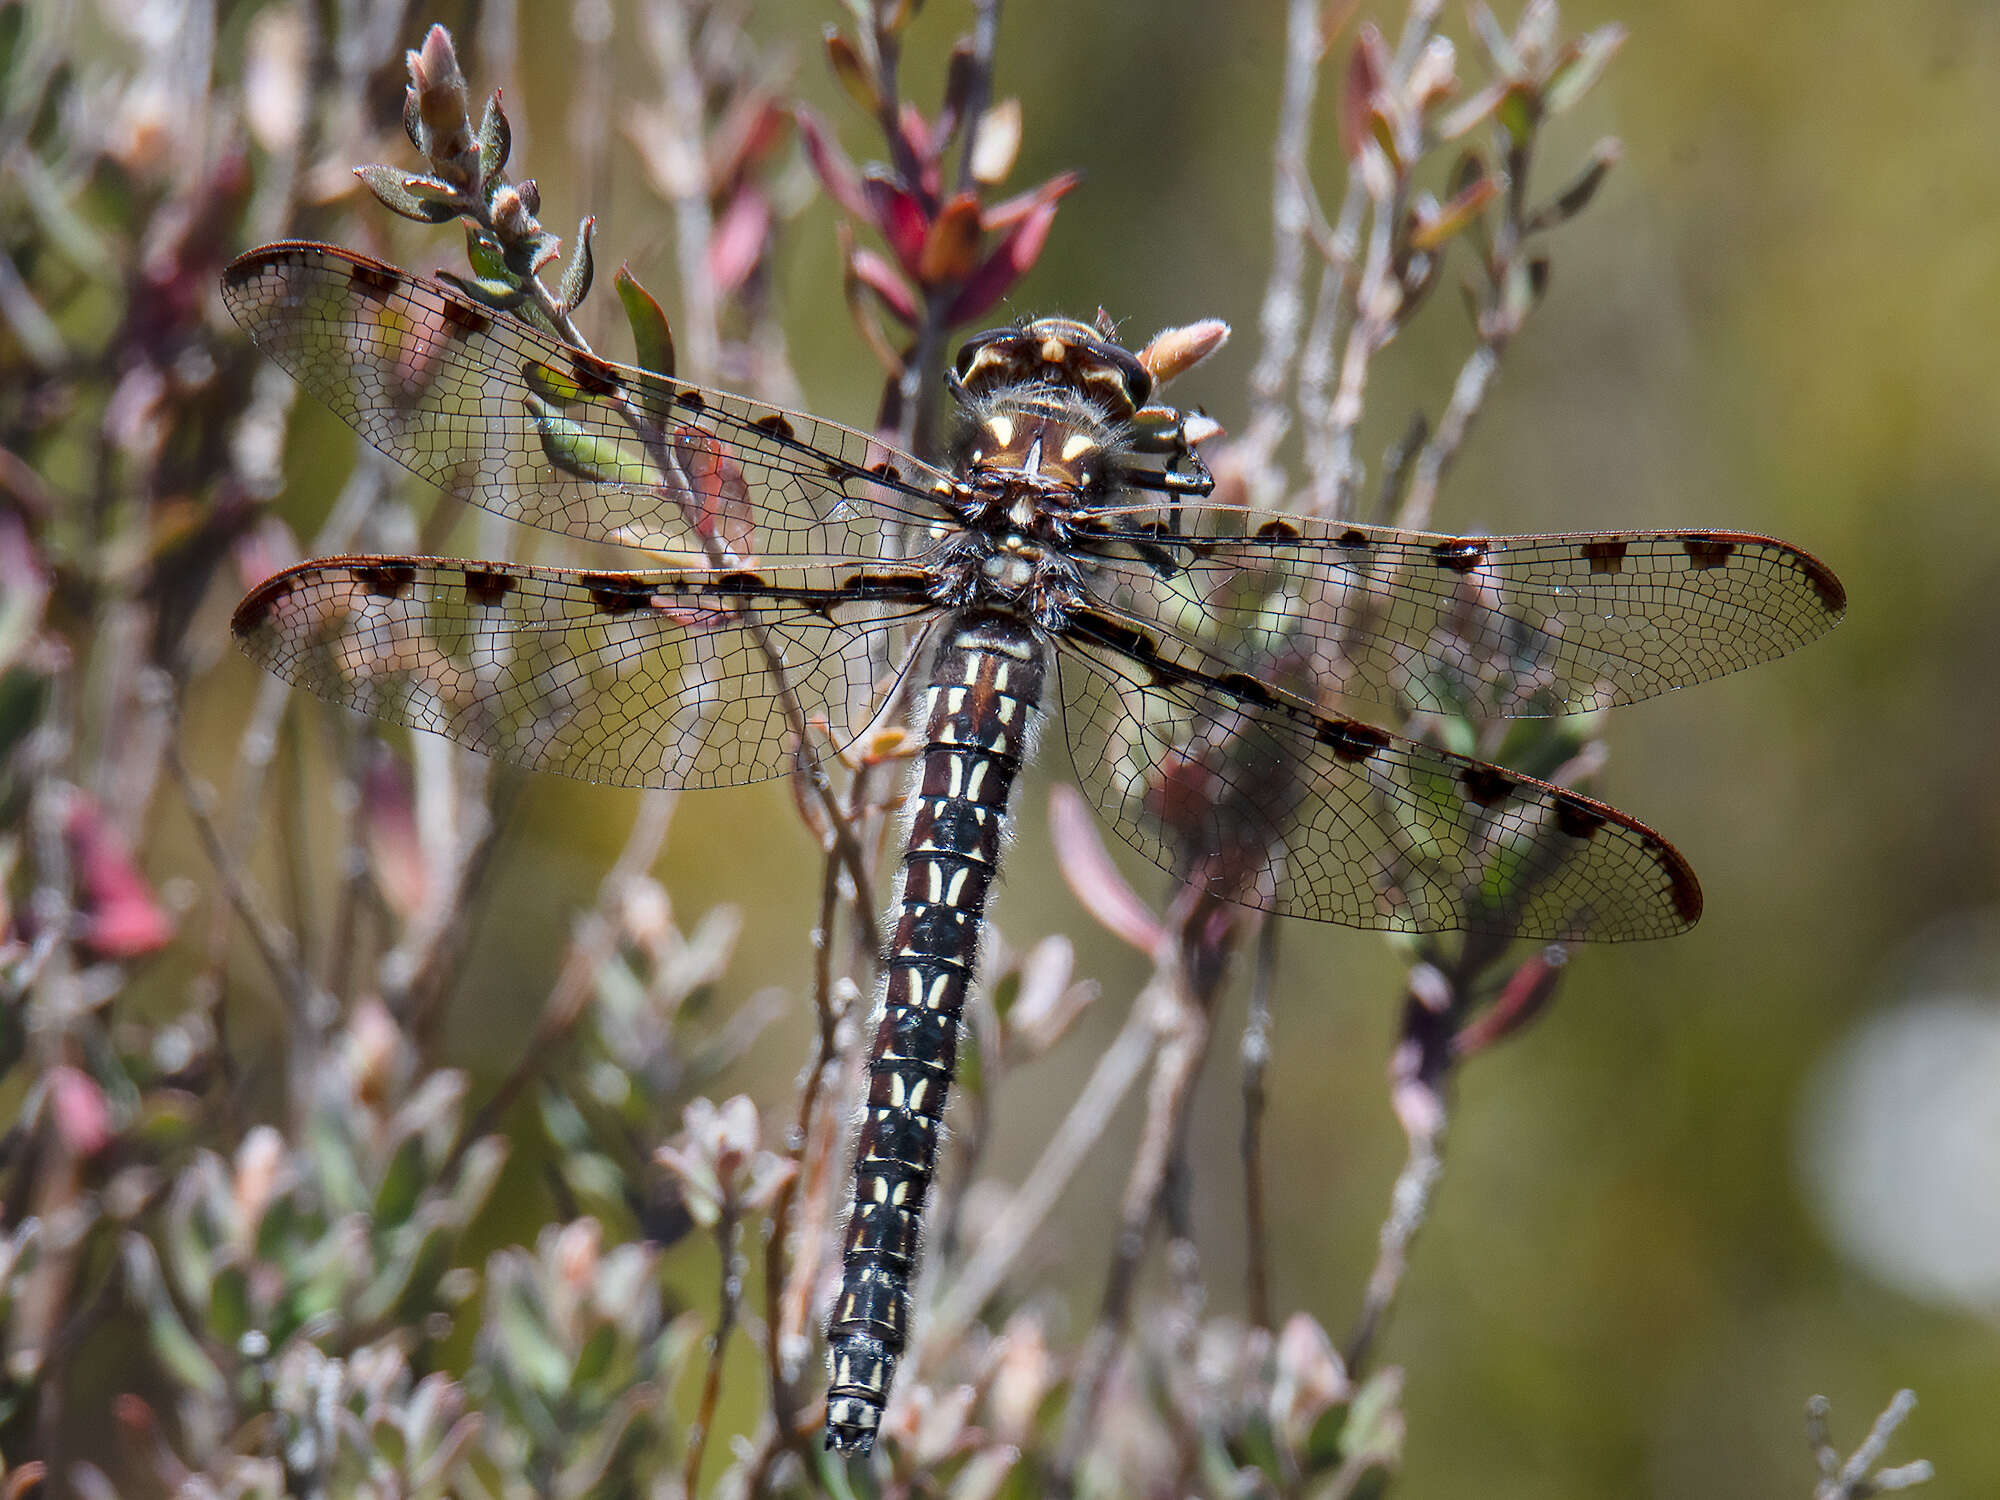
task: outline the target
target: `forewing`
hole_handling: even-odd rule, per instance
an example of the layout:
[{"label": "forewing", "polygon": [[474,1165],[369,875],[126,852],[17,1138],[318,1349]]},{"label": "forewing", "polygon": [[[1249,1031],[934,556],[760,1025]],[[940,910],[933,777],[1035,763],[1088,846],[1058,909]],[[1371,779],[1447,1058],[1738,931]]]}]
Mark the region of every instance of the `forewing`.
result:
[{"label": "forewing", "polygon": [[1407,709],[1479,716],[1538,716],[1603,708],[1705,681],[1788,653],[1833,627],[1844,611],[1845,593],[1835,574],[1809,555],[1771,538],[1712,530],[1456,538],[1364,526],[1335,526],[1226,507],[1189,506],[1107,515],[1094,591],[1113,609],[1258,670],[1279,661],[1308,675],[1316,692],[1347,694]]},{"label": "forewing", "polygon": [[694,788],[754,782],[788,772],[801,728],[777,690],[780,675],[805,721],[823,720],[833,742],[843,745],[873,717],[882,684],[893,683],[909,627],[926,611],[917,580],[884,575],[837,580],[830,570],[786,570],[775,574],[592,573],[508,564],[356,557],[312,561],[280,573],[249,594],[236,611],[233,632],[251,657],[303,689],[382,720],[442,734],[517,766],[619,785]]},{"label": "forewing", "polygon": [[756,558],[885,556],[884,523],[932,518],[931,485],[945,481],[938,472],[856,430],[584,355],[521,319],[482,306],[454,289],[357,254],[318,244],[288,241],[247,253],[223,274],[224,301],[258,345],[375,446],[455,497],[544,529],[724,566]]},{"label": "forewing", "polygon": [[1323,716],[1246,678],[1214,679],[1102,621],[1085,618],[1065,633],[1058,671],[1063,718],[1074,767],[1087,796],[1135,849],[1181,879],[1228,899],[1274,912],[1366,928],[1411,931],[1466,930],[1546,939],[1606,941],[1663,937],[1685,930],[1700,916],[1701,890],[1684,858],[1654,831],[1604,804],[1526,776],[1395,736],[1357,721]]}]

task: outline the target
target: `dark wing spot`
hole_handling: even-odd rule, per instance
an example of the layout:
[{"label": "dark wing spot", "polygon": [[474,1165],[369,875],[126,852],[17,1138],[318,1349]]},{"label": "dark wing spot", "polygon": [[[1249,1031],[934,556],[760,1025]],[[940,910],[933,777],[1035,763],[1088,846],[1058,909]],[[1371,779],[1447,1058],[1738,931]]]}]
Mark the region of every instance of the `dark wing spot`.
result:
[{"label": "dark wing spot", "polygon": [[1436,544],[1433,549],[1434,557],[1438,565],[1448,570],[1462,574],[1471,572],[1479,566],[1487,553],[1487,543],[1482,541],[1453,539]]},{"label": "dark wing spot", "polygon": [[1336,539],[1336,544],[1343,549],[1355,550],[1368,548],[1370,540],[1366,534],[1355,528],[1347,528]]},{"label": "dark wing spot", "polygon": [[492,321],[490,316],[470,302],[454,298],[446,298],[441,303],[443,320],[455,330],[467,335],[476,335],[484,333],[490,328]]},{"label": "dark wing spot", "polygon": [[1318,740],[1329,747],[1339,759],[1353,763],[1365,761],[1385,748],[1392,737],[1385,731],[1353,720],[1322,720],[1318,728]]},{"label": "dark wing spot", "polygon": [[1078,622],[1087,625],[1088,631],[1087,639],[1109,646],[1139,661],[1153,663],[1158,660],[1158,648],[1154,639],[1141,631],[1100,615],[1093,614]]},{"label": "dark wing spot", "polygon": [[295,580],[289,576],[280,576],[268,580],[254,589],[241,601],[232,618],[232,633],[239,637],[246,636],[258,629],[266,622],[276,601],[290,594],[295,586]]},{"label": "dark wing spot", "polygon": [[1695,925],[1702,913],[1704,902],[1699,882],[1692,869],[1675,849],[1663,845],[1655,850],[1667,874],[1677,915],[1689,926]]},{"label": "dark wing spot", "polygon": [[1847,597],[1844,586],[1831,569],[1809,554],[1797,553],[1794,559],[1827,610],[1836,615],[1844,612]]},{"label": "dark wing spot", "polygon": [[928,597],[929,585],[924,575],[912,573],[877,573],[857,572],[843,579],[838,586],[838,592],[848,596],[881,598]]},{"label": "dark wing spot", "polygon": [[883,462],[871,467],[869,472],[886,483],[893,484],[900,482],[902,476],[900,470],[888,462]]},{"label": "dark wing spot", "polygon": [[700,414],[706,411],[708,403],[700,391],[688,387],[676,393],[675,401],[690,413]]},{"label": "dark wing spot", "polygon": [[781,442],[792,442],[796,440],[796,434],[791,424],[783,414],[773,413],[756,420],[753,425],[765,431]]},{"label": "dark wing spot", "polygon": [[476,604],[489,607],[499,604],[516,586],[516,580],[508,574],[490,570],[466,569],[463,575],[467,599]]},{"label": "dark wing spot", "polygon": [[851,470],[850,465],[834,460],[828,460],[823,465],[823,472],[829,477],[836,480],[844,480],[850,476]]},{"label": "dark wing spot", "polygon": [[588,590],[593,603],[607,613],[622,614],[649,607],[655,591],[651,583],[620,574],[584,573],[579,578]]},{"label": "dark wing spot", "polygon": [[770,588],[768,580],[753,570],[734,570],[722,574],[717,580],[720,590],[727,593],[764,591]]},{"label": "dark wing spot", "polygon": [[1557,792],[1550,797],[1557,827],[1564,834],[1574,838],[1589,839],[1609,820],[1605,810],[1586,800],[1567,793]]},{"label": "dark wing spot", "polygon": [[400,564],[372,564],[357,566],[353,569],[354,580],[372,597],[399,599],[414,583],[415,571],[413,567]]},{"label": "dark wing spot", "polygon": [[571,368],[576,383],[585,392],[596,395],[614,394],[623,390],[622,383],[609,365],[599,358],[578,351],[571,354]]},{"label": "dark wing spot", "polygon": [[1499,768],[1484,763],[1469,765],[1460,776],[1461,784],[1467,795],[1481,807],[1491,807],[1505,800],[1515,789],[1518,783]]},{"label": "dark wing spot", "polygon": [[1595,574],[1611,574],[1620,572],[1629,546],[1625,540],[1600,540],[1585,543],[1582,548],[1582,556],[1587,560],[1591,572]]},{"label": "dark wing spot", "polygon": [[1258,527],[1255,534],[1259,539],[1289,541],[1297,541],[1301,534],[1297,526],[1285,519],[1279,518],[1267,521]]},{"label": "dark wing spot", "polygon": [[1252,676],[1238,672],[1228,674],[1219,679],[1218,686],[1239,700],[1264,706],[1275,706],[1276,698],[1269,686]]},{"label": "dark wing spot", "polygon": [[1684,540],[1684,547],[1695,568],[1704,571],[1716,569],[1723,566],[1736,549],[1735,542],[1715,538],[1691,537]]},{"label": "dark wing spot", "polygon": [[373,300],[384,300],[401,287],[404,279],[401,274],[384,265],[356,260],[349,264],[350,279],[362,295]]}]

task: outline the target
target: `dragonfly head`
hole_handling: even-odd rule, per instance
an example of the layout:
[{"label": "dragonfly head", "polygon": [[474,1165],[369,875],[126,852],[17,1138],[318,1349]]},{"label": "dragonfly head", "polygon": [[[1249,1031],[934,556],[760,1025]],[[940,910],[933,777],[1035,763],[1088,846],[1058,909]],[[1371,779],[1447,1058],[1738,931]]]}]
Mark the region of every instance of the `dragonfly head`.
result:
[{"label": "dragonfly head", "polygon": [[953,372],[952,389],[963,403],[1025,387],[1053,387],[1073,392],[1113,420],[1129,419],[1151,399],[1154,381],[1135,355],[1106,339],[1088,325],[1070,319],[1053,317],[1033,320],[1020,327],[993,330],[974,336],[962,346]]}]

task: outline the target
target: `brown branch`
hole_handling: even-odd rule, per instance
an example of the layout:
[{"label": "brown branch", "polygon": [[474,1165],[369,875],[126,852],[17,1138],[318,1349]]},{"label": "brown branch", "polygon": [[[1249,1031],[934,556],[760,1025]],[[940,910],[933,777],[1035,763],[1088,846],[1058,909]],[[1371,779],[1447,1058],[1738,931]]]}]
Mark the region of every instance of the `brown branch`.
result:
[{"label": "brown branch", "polygon": [[1250,990],[1247,1019],[1241,1045],[1243,1113],[1241,1156],[1245,1195],[1246,1277],[1246,1312],[1252,1326],[1268,1330],[1274,1327],[1270,1291],[1270,1252],[1263,1172],[1263,1122],[1266,1105],[1265,1073],[1270,1059],[1270,1001],[1276,973],[1277,924],[1267,919],[1262,923]]},{"label": "brown branch", "polygon": [[737,1262],[741,1228],[733,1200],[725,1198],[715,1233],[721,1256],[720,1295],[721,1303],[716,1330],[712,1337],[697,1413],[690,1428],[683,1472],[683,1493],[690,1497],[696,1496],[704,1452],[712,1429],[719,1398],[727,1343],[737,1321],[741,1299],[741,1272]]},{"label": "brown branch", "polygon": [[1129,1324],[1132,1295],[1152,1224],[1160,1209],[1185,1127],[1186,1112],[1212,1034],[1211,1013],[1220,972],[1218,944],[1201,940],[1213,930],[1217,901],[1202,891],[1185,892],[1175,952],[1161,962],[1149,990],[1161,1011],[1162,1039],[1155,1056],[1140,1139],[1121,1199],[1119,1223],[1097,1318],[1081,1352],[1051,1476],[1051,1492],[1061,1497],[1072,1493],[1077,1470],[1094,1434],[1097,1409]]}]

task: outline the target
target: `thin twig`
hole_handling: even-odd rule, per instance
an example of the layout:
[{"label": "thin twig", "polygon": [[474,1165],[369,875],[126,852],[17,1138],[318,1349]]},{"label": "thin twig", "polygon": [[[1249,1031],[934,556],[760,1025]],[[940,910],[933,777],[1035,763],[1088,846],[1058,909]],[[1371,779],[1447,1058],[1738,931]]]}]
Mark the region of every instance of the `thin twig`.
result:
[{"label": "thin twig", "polygon": [[287,998],[293,1015],[302,1020],[308,1016],[310,999],[319,992],[308,975],[297,965],[292,935],[266,917],[254,904],[245,874],[215,826],[208,807],[212,793],[196,784],[181,754],[179,737],[170,738],[166,758],[170,769],[183,794],[183,802],[227,898],[271,974]]},{"label": "thin twig", "polygon": [[911,1362],[921,1364],[925,1349],[950,1347],[991,1299],[1040,1230],[1078,1170],[1098,1150],[1108,1124],[1160,1044],[1165,1001],[1155,981],[1137,997],[1120,1032],[1099,1057],[1095,1069],[1037,1160],[919,1329],[921,1343]]},{"label": "thin twig", "polygon": [[1443,1169],[1442,1148],[1448,1122],[1447,1082],[1454,1060],[1452,1043],[1470,986],[1466,976],[1495,953],[1491,943],[1468,940],[1451,975],[1433,963],[1419,962],[1410,973],[1399,1042],[1391,1061],[1391,1093],[1396,1115],[1406,1135],[1406,1159],[1392,1189],[1389,1212],[1379,1232],[1377,1257],[1364,1290],[1363,1304],[1343,1354],[1350,1373],[1358,1377],[1366,1366],[1408,1269],[1410,1247],[1427,1217],[1432,1196]]},{"label": "thin twig", "polygon": [[1250,378],[1250,416],[1241,445],[1253,483],[1270,467],[1276,449],[1289,427],[1291,415],[1285,399],[1292,363],[1297,354],[1303,315],[1301,290],[1306,264],[1308,209],[1307,149],[1324,39],[1319,0],[1288,0],[1286,46],[1274,155],[1272,219],[1273,257],[1258,320],[1262,346]]},{"label": "thin twig", "polygon": [[[1184,1116],[1210,1040],[1210,992],[1198,994],[1187,980],[1188,952],[1185,945],[1161,965],[1158,986],[1148,986],[1164,1009],[1164,1037],[1155,1055],[1141,1135],[1121,1201],[1119,1224],[1097,1318],[1082,1350],[1052,1474],[1051,1490],[1058,1495],[1070,1494],[1079,1464],[1093,1437],[1097,1409],[1124,1337],[1138,1271],[1184,1126]],[[1178,931],[1189,934],[1213,903],[1198,895]]]},{"label": "thin twig", "polygon": [[1431,439],[1423,446],[1413,467],[1409,486],[1395,523],[1406,529],[1427,529],[1442,479],[1462,447],[1473,420],[1498,370],[1503,341],[1487,340],[1474,349],[1463,364],[1454,383],[1452,395]]},{"label": "thin twig", "polygon": [[713,1424],[720,1392],[727,1344],[740,1310],[742,1277],[739,1259],[740,1224],[733,1200],[725,1196],[715,1234],[721,1254],[720,1312],[712,1339],[697,1412],[688,1434],[686,1459],[683,1470],[683,1494],[696,1496],[704,1452]]},{"label": "thin twig", "polygon": [[1918,1404],[1913,1390],[1899,1390],[1874,1423],[1867,1437],[1844,1462],[1831,1438],[1829,1423],[1830,1405],[1826,1397],[1816,1395],[1807,1402],[1807,1436],[1822,1474],[1815,1487],[1812,1500],[1865,1500],[1879,1494],[1907,1489],[1926,1483],[1934,1477],[1933,1465],[1922,1459],[1891,1469],[1875,1470],[1893,1435]]},{"label": "thin twig", "polygon": [[717,294],[709,258],[714,226],[705,167],[703,85],[694,63],[689,8],[681,3],[646,7],[647,33],[661,77],[663,107],[659,115],[674,134],[664,148],[675,165],[671,203],[678,277],[684,305],[677,342],[690,379],[713,382],[719,370],[721,341]]},{"label": "thin twig", "polygon": [[990,97],[996,47],[1001,0],[974,0],[974,16],[969,83],[960,122],[962,140],[957,185],[959,192],[970,191],[974,185],[972,173],[979,125]]},{"label": "thin twig", "polygon": [[524,1088],[551,1065],[558,1044],[581,1017],[597,976],[614,949],[619,931],[611,912],[627,890],[653,866],[669,830],[677,793],[651,790],[643,795],[623,849],[601,882],[595,907],[577,925],[558,976],[545,1000],[537,1026],[509,1074],[490,1097],[463,1125],[439,1175],[446,1178],[472,1144],[492,1131]]},{"label": "thin twig", "polygon": [[[814,965],[815,1049],[802,1084],[794,1123],[787,1140],[787,1157],[799,1166],[780,1186],[773,1205],[764,1258],[765,1296],[771,1328],[766,1343],[767,1371],[778,1440],[788,1447],[803,1441],[784,1415],[800,1404],[793,1385],[807,1344],[806,1317],[821,1252],[817,1242],[795,1254],[790,1244],[792,1208],[807,1176],[806,1163],[827,1085],[840,1060],[833,953],[844,865],[830,841],[824,856],[818,919],[813,933]],[[870,803],[873,763],[865,761],[856,769],[848,790],[849,826],[859,823]]]},{"label": "thin twig", "polygon": [[1265,1074],[1270,1059],[1271,997],[1276,971],[1277,924],[1266,919],[1261,928],[1249,994],[1247,1019],[1241,1045],[1243,1113],[1241,1153],[1245,1198],[1246,1276],[1247,1315],[1252,1326],[1269,1330],[1273,1326],[1270,1292],[1269,1244],[1263,1172],[1262,1128],[1266,1103]]}]

